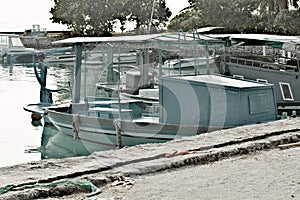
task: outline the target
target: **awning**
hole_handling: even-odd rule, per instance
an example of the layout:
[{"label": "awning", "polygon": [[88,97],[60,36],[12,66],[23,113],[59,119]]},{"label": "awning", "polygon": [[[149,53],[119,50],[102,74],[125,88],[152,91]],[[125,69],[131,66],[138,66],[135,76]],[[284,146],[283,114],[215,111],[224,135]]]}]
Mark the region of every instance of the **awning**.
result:
[{"label": "awning", "polygon": [[218,43],[224,43],[223,41],[216,38],[214,38],[203,35],[188,33],[181,32],[177,32],[175,33],[168,33],[154,34],[140,35],[124,36],[102,37],[78,37],[68,38],[66,39],[53,42],[53,44],[66,44],[87,43],[108,43],[117,42],[138,43],[156,43],[160,42],[169,43],[167,42],[175,43],[179,42],[186,43],[194,43],[195,41],[198,43],[204,42],[220,44]]},{"label": "awning", "polygon": [[231,46],[239,44],[247,46],[264,46],[262,45],[270,46],[272,47],[290,51],[295,51],[299,50],[300,44],[300,36],[283,36],[279,35],[257,34],[217,34],[215,35],[209,35],[210,37],[218,39],[225,41],[228,46]]}]

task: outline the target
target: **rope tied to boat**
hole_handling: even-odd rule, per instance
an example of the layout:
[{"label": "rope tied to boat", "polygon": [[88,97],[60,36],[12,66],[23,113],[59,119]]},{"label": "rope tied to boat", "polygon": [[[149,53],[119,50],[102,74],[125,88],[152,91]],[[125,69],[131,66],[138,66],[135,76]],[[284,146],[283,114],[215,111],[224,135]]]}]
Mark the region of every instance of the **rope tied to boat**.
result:
[{"label": "rope tied to boat", "polygon": [[121,120],[117,119],[115,119],[114,121],[113,119],[113,123],[114,125],[116,130],[116,134],[117,146],[118,148],[122,148],[122,136],[121,131],[122,133],[121,124],[122,123]]},{"label": "rope tied to boat", "polygon": [[75,114],[73,115],[72,124],[72,130],[74,134],[73,133],[73,138],[74,140],[78,139],[79,130],[80,130],[79,126],[80,120],[80,116],[79,114]]},{"label": "rope tied to boat", "polygon": [[113,122],[116,129],[122,130],[121,127],[121,120],[117,119],[114,119]]}]

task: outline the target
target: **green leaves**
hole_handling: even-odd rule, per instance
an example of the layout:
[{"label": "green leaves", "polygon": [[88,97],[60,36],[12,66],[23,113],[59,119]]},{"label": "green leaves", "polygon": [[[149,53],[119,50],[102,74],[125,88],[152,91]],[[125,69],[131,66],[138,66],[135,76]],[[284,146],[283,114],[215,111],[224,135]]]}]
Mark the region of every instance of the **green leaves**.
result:
[{"label": "green leaves", "polygon": [[[141,28],[146,29],[148,27],[152,10],[153,1],[145,0],[114,0],[112,1],[106,0],[55,0],[55,5],[51,10],[53,17],[51,18],[53,22],[67,24],[76,34],[83,35],[98,35],[109,34],[114,31],[114,27],[121,23],[120,29],[124,31],[129,24],[135,24],[135,28]],[[171,14],[170,10],[166,7],[165,0],[153,0],[155,1],[153,14],[152,27],[158,29],[165,26]]]},{"label": "green leaves", "polygon": [[188,0],[191,6],[179,15],[172,19],[168,27],[171,30],[179,30],[190,31],[207,26],[216,26],[225,27],[225,32],[260,32],[292,34],[296,35],[300,33],[300,27],[292,24],[300,21],[299,16],[300,11],[293,9],[286,9],[292,7],[298,8],[297,0]]}]

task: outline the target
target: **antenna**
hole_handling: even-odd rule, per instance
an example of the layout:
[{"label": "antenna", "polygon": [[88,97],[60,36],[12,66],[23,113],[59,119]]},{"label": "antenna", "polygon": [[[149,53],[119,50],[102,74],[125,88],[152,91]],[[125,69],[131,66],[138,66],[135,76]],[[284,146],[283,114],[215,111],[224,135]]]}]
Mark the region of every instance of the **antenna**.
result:
[{"label": "antenna", "polygon": [[148,34],[150,34],[152,21],[154,12],[155,0],[153,0],[152,8],[151,13],[150,19],[148,27]]}]

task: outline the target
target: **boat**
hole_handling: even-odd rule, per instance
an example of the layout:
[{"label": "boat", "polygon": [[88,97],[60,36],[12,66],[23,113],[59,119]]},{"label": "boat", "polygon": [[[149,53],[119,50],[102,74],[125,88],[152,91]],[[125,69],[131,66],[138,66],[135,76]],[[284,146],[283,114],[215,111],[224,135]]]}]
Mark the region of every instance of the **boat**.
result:
[{"label": "boat", "polygon": [[72,47],[56,47],[58,48],[45,49],[41,51],[44,53],[44,57],[45,57],[43,62],[48,65],[55,64],[73,64],[75,61],[75,56],[74,51]]},{"label": "boat", "polygon": [[[216,130],[250,124],[276,120],[277,116],[273,88],[272,84],[243,80],[239,80],[217,74],[211,74],[207,65],[207,74],[200,74],[193,69],[193,74],[183,74],[163,76],[161,67],[158,71],[159,77],[158,86],[159,102],[152,104],[139,99],[123,99],[118,91],[114,97],[105,93],[100,93],[94,81],[98,82],[100,77],[82,62],[83,46],[89,43],[96,43],[102,46],[102,55],[106,56],[105,71],[102,64],[99,68],[106,73],[106,82],[115,82],[120,83],[121,63],[114,66],[112,57],[114,53],[120,53],[121,47],[131,45],[138,47],[141,52],[137,58],[138,67],[141,71],[139,78],[138,85],[143,85],[149,81],[149,71],[141,68],[150,66],[149,47],[158,49],[155,60],[162,66],[162,52],[164,48],[169,49],[170,45],[176,45],[189,50],[193,47],[200,45],[220,45],[219,41],[208,37],[185,33],[183,36],[177,33],[165,33],[161,34],[155,34],[130,36],[88,38],[71,38],[54,42],[61,44],[74,44],[76,55],[76,65],[74,69],[74,83],[72,91],[72,102],[67,106],[51,106],[44,108],[45,112],[44,117],[58,129],[60,133],[83,143],[90,143],[98,146],[99,150],[106,150],[124,146],[131,146],[146,143],[166,142],[179,137],[190,136]],[[116,66],[119,73],[113,73]],[[93,96],[89,96],[91,91],[95,92]]]},{"label": "boat", "polygon": [[49,55],[45,57],[45,63],[50,64],[73,64],[75,62],[76,58],[75,59],[75,54],[71,52],[66,52],[62,53],[56,53]]},{"label": "boat", "polygon": [[[284,36],[260,34],[233,34],[223,36],[217,35],[214,37],[222,38],[226,38],[228,44],[232,44],[228,46],[227,53],[223,56],[219,67],[220,73],[229,76],[242,79],[249,79],[273,84],[276,96],[277,107],[280,112],[287,111],[291,115],[293,110],[299,114],[300,98],[300,93],[298,92],[300,88],[300,81],[299,77],[300,67],[300,59],[296,56],[299,55],[300,40],[300,36]],[[253,45],[260,50],[259,53],[247,53],[244,51],[246,47],[253,49]],[[241,46],[240,51],[238,52],[234,51],[237,46]],[[270,50],[267,52],[267,47]],[[231,53],[229,52],[233,49]]]},{"label": "boat", "polygon": [[208,58],[204,57],[194,58],[174,59],[168,60],[164,62],[164,67],[169,68],[175,69],[186,68],[194,68],[195,66],[202,67],[204,66],[205,67],[207,63],[206,62],[210,63],[208,64],[210,65],[214,63],[214,57],[210,56]]},{"label": "boat", "polygon": [[36,50],[32,48],[25,48],[19,36],[20,35],[12,34],[0,34],[0,62],[2,62],[6,64],[31,64],[39,61],[43,59],[44,56],[43,53]]}]

